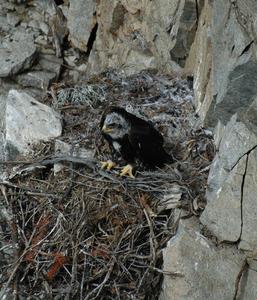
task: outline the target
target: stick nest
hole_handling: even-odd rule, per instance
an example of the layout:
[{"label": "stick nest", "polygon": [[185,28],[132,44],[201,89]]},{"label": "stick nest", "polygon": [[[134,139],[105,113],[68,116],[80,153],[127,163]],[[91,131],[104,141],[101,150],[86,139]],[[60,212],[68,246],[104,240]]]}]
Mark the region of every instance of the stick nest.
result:
[{"label": "stick nest", "polygon": [[[27,299],[158,299],[163,275],[172,276],[183,276],[163,269],[162,262],[162,250],[170,238],[175,235],[179,219],[201,214],[205,204],[205,189],[209,168],[215,151],[210,133],[197,125],[197,117],[194,112],[192,88],[190,80],[156,76],[144,73],[128,77],[114,71],[108,71],[100,76],[93,78],[76,87],[68,87],[61,85],[52,86],[47,102],[51,104],[61,112],[64,120],[64,131],[60,141],[71,144],[69,153],[54,153],[54,142],[45,143],[35,146],[33,158],[24,158],[26,162],[6,162],[6,168],[9,178],[1,184],[1,257],[2,263],[1,268],[2,296],[8,293],[16,297],[21,296]],[[101,170],[99,161],[110,159],[110,153],[99,132],[98,125],[103,109],[109,104],[122,106],[142,118],[150,119],[164,136],[166,150],[173,155],[176,163],[154,171],[145,170],[143,166],[139,166],[135,179],[118,177],[118,169],[108,172]],[[91,157],[78,157],[77,148],[89,150],[93,153]],[[57,174],[52,166],[61,165],[62,169]]]}]

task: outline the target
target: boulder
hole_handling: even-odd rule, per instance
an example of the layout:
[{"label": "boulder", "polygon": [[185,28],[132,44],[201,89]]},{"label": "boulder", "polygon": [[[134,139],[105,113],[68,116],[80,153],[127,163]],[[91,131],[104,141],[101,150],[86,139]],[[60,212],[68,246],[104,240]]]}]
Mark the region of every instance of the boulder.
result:
[{"label": "boulder", "polygon": [[92,30],[96,24],[96,0],[79,0],[77,1],[70,1],[69,10],[67,20],[67,26],[69,30],[69,38],[75,47],[83,51],[87,51],[87,47]]},{"label": "boulder", "polygon": [[7,77],[12,76],[24,70],[29,68],[33,63],[36,57],[36,47],[33,40],[33,36],[29,34],[22,31],[16,31],[9,39],[4,41],[0,50],[0,58],[1,62],[0,67],[0,77]]},{"label": "boulder", "polygon": [[198,230],[192,227],[191,222],[185,225],[184,222],[180,222],[179,228],[177,234],[168,243],[167,248],[163,250],[164,260],[164,272],[171,272],[171,274],[164,275],[162,290],[159,300],[201,300],[234,299],[235,291],[235,284],[239,273],[244,262],[244,256],[237,250],[233,247],[224,247],[218,248],[211,243],[207,238],[200,234]]},{"label": "boulder", "polygon": [[62,131],[61,119],[59,114],[49,107],[37,101],[32,97],[26,93],[15,90],[10,90],[7,98],[6,109],[6,115],[5,124],[7,149],[9,155],[9,159],[20,153],[24,154],[30,151],[31,145],[43,140],[46,141],[61,135]]}]

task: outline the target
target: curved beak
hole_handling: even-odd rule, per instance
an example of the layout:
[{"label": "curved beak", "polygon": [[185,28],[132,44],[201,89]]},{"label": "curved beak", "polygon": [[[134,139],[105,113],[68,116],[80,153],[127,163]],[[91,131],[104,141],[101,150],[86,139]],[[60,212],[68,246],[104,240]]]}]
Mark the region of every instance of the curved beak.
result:
[{"label": "curved beak", "polygon": [[111,132],[112,131],[114,130],[111,128],[109,128],[105,125],[103,125],[102,130],[102,132],[107,133]]}]

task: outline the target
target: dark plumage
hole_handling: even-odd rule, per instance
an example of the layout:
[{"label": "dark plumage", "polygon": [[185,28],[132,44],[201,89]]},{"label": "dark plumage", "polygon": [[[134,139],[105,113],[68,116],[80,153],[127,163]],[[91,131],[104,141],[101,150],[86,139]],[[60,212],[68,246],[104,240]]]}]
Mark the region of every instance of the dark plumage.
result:
[{"label": "dark plumage", "polygon": [[100,123],[100,127],[103,135],[108,142],[113,151],[119,153],[125,161],[132,165],[138,158],[144,165],[151,168],[164,166],[164,163],[173,161],[171,156],[164,151],[163,144],[163,136],[155,129],[151,123],[139,118],[120,107],[109,107],[104,113]]}]

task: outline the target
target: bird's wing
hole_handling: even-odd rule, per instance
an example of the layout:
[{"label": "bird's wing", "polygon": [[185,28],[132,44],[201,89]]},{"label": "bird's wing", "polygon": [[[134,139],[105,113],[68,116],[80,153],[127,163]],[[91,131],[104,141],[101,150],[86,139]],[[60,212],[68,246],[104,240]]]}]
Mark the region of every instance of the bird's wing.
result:
[{"label": "bird's wing", "polygon": [[151,145],[157,144],[161,146],[163,145],[163,138],[161,134],[149,123],[145,121],[132,125],[129,136],[130,143],[135,147],[140,149],[143,145],[144,144],[153,144]]}]

